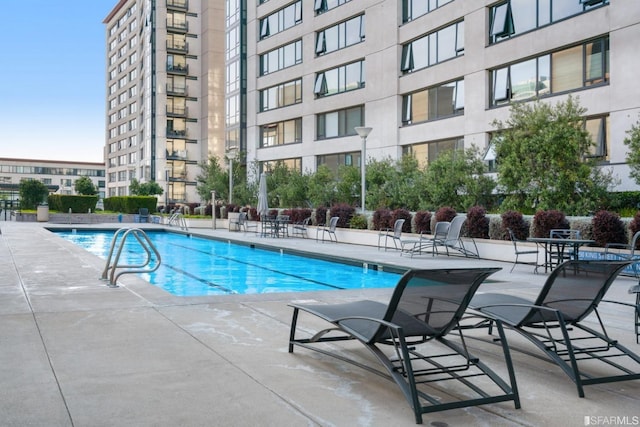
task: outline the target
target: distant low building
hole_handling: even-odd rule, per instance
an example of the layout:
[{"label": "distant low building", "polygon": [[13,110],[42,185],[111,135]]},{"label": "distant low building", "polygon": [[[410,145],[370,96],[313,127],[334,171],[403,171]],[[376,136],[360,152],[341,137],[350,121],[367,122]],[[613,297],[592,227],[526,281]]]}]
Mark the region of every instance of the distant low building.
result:
[{"label": "distant low building", "polygon": [[49,189],[50,193],[72,195],[76,194],[75,189],[76,180],[84,176],[89,177],[97,189],[100,199],[105,198],[105,167],[103,163],[25,159],[5,158],[0,158],[0,209],[4,203],[13,203],[19,199],[19,183],[24,180],[37,180],[43,182]]}]

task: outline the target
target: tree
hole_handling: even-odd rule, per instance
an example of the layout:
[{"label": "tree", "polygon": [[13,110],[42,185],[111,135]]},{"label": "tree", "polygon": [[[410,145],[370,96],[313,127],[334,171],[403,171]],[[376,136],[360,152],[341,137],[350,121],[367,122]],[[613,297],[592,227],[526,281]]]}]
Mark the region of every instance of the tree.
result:
[{"label": "tree", "polygon": [[448,150],[442,153],[433,161],[428,164],[425,173],[425,187],[428,191],[427,200],[431,209],[435,209],[442,206],[449,206],[458,211],[463,211],[472,206],[486,204],[496,184],[490,177],[485,175],[487,168],[485,164],[480,158],[477,148],[473,147],[466,150]]},{"label": "tree", "polygon": [[135,178],[131,182],[129,188],[130,195],[147,196],[157,195],[161,195],[165,192],[160,185],[156,181],[152,181],[141,183]]},{"label": "tree", "polygon": [[628,136],[622,142],[630,148],[626,159],[630,168],[630,177],[634,179],[636,183],[640,185],[640,117],[637,122],[628,130],[626,132]]},{"label": "tree", "polygon": [[529,212],[535,209],[557,209],[569,214],[585,214],[598,206],[602,196],[613,182],[612,175],[596,170],[597,166],[589,151],[593,144],[588,133],[585,129],[583,116],[587,111],[579,105],[578,100],[570,96],[565,102],[559,102],[555,106],[538,101],[527,103],[515,103],[511,105],[510,118],[504,122],[498,121],[492,123],[498,128],[498,137],[493,140],[495,150],[499,184],[506,195],[503,208]]},{"label": "tree", "polygon": [[308,199],[313,206],[331,206],[336,198],[336,184],[334,176],[328,166],[325,165],[321,165],[317,168],[316,172],[311,174],[308,181]]},{"label": "tree", "polygon": [[20,201],[21,209],[35,209],[37,205],[43,202],[46,202],[49,191],[45,184],[40,181],[31,179],[29,179],[20,181],[19,187]]},{"label": "tree", "polygon": [[86,176],[82,176],[76,180],[74,186],[76,193],[83,195],[96,195],[97,191],[93,183],[90,178]]}]

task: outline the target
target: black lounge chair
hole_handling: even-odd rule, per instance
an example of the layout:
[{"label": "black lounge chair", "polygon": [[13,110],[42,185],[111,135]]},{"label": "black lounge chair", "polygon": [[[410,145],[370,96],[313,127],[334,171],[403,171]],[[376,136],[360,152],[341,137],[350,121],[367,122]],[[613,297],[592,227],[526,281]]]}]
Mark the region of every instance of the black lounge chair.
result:
[{"label": "black lounge chair", "polygon": [[[601,301],[635,307],[631,304],[603,300],[604,295],[617,276],[631,262],[627,261],[604,261],[573,260],[565,262],[552,271],[536,299],[532,300],[511,295],[494,293],[479,293],[473,299],[469,307],[492,319],[501,321],[507,328],[518,332],[534,344],[575,382],[580,397],[584,397],[583,386],[625,380],[640,379],[640,357],[610,337],[597,309]],[[584,324],[583,320],[592,313],[596,316],[599,329],[594,329]],[[491,334],[491,319],[487,325]],[[636,370],[629,369],[629,365],[634,365]],[[597,361],[600,369],[594,366]],[[583,370],[587,366],[592,369]]]},{"label": "black lounge chair", "polygon": [[[470,269],[413,270],[404,274],[396,286],[389,304],[366,300],[343,304],[323,305],[289,304],[294,308],[289,341],[289,353],[297,345],[325,354],[355,365],[393,381],[398,385],[414,411],[416,423],[421,424],[424,413],[505,401],[514,401],[515,407],[520,408],[519,398],[508,347],[499,321],[496,326],[500,333],[510,384],[503,380],[475,356],[470,355],[459,323],[471,298],[483,280],[500,268],[474,268]],[[374,367],[365,362],[330,351],[322,343],[357,339],[373,354],[386,370]],[[312,338],[296,338],[297,321],[300,311],[309,312],[334,325],[330,328],[319,331]],[[466,388],[460,393],[448,390],[444,393],[438,391],[437,382],[454,380]],[[458,338],[448,339],[449,332]]]}]

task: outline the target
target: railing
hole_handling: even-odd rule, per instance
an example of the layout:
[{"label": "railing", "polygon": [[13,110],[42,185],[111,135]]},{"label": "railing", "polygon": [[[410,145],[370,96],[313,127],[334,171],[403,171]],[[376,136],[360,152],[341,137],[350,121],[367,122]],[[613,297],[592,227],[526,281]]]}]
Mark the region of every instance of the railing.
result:
[{"label": "railing", "polygon": [[[152,272],[158,269],[161,263],[161,257],[157,250],[144,231],[136,228],[121,228],[115,232],[113,238],[104,270],[100,279],[109,281],[108,285],[111,287],[117,287],[117,281],[120,276],[124,274],[141,273],[147,273]],[[120,264],[120,258],[128,237],[132,236],[139,242],[140,246],[145,252],[147,256],[145,262],[141,264]],[[156,262],[153,267],[147,268],[153,259],[152,252],[155,257]],[[114,250],[118,243],[118,248],[114,259]],[[127,269],[118,273],[116,275],[116,269]]]},{"label": "railing", "polygon": [[168,226],[176,226],[180,228],[182,230],[188,230],[188,228],[186,220],[182,214],[178,212],[174,212],[176,213],[171,214],[167,223]]}]

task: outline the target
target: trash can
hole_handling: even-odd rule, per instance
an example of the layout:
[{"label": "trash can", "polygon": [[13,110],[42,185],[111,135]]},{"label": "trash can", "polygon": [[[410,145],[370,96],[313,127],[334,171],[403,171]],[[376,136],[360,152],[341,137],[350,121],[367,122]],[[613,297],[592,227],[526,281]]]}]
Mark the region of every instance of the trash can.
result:
[{"label": "trash can", "polygon": [[36,216],[37,222],[48,222],[49,220],[49,209],[48,204],[41,204],[37,206],[37,214]]}]

